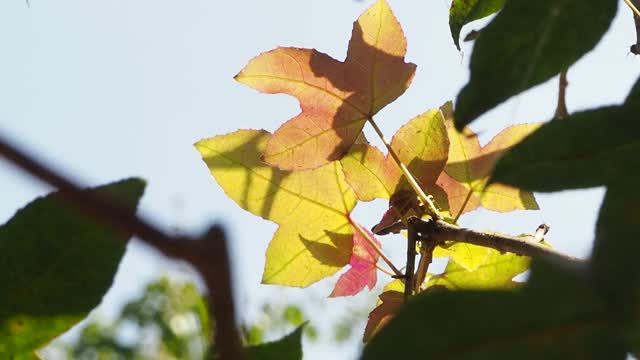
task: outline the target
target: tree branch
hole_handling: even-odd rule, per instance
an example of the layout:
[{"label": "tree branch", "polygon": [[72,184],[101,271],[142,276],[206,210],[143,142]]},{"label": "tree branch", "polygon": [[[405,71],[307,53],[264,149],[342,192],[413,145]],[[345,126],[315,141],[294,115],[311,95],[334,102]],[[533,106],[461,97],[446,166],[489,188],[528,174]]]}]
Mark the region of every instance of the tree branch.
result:
[{"label": "tree branch", "polygon": [[405,273],[404,301],[407,302],[412,294],[414,289],[415,269],[416,244],[419,238],[418,234],[415,227],[414,228],[413,222],[409,222],[407,228],[408,228],[407,245],[407,255]]},{"label": "tree branch", "polygon": [[640,55],[640,10],[638,9],[640,6],[640,0],[624,0],[628,7],[632,10],[633,14],[636,33],[636,43],[630,46],[630,51],[636,55]]},{"label": "tree branch", "polygon": [[421,237],[426,238],[437,244],[442,244],[448,241],[467,243],[492,248],[502,252],[508,252],[531,257],[540,257],[542,256],[555,258],[565,262],[582,262],[585,260],[570,256],[531,240],[527,240],[526,237],[518,237],[509,235],[490,232],[483,232],[462,228],[452,225],[440,220],[421,221],[416,223],[416,227]]},{"label": "tree branch", "polygon": [[244,358],[236,324],[231,278],[231,271],[226,236],[220,226],[213,226],[204,237],[196,239],[170,236],[132,214],[126,209],[107,198],[91,192],[82,191],[80,186],[30,157],[12,145],[0,135],[0,154],[27,172],[41,180],[57,188],[64,199],[72,205],[82,209],[98,220],[137,236],[167,256],[189,262],[199,271],[209,290],[209,305],[215,320],[214,340],[221,359],[237,360]]},{"label": "tree branch", "polygon": [[557,105],[554,116],[554,119],[562,119],[568,117],[569,115],[566,104],[566,90],[568,85],[567,76],[567,71],[569,70],[565,70],[560,73],[559,80],[559,89],[558,96]]}]

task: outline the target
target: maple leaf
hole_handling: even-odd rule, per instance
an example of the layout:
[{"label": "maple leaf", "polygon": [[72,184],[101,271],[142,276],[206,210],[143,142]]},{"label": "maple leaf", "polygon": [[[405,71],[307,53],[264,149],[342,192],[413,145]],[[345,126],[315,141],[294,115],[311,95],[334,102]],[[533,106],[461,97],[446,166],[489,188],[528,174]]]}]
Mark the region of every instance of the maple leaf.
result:
[{"label": "maple leaf", "polygon": [[507,151],[541,126],[541,124],[524,124],[511,126],[501,131],[486,145],[482,147],[475,133],[470,128],[464,128],[462,132],[455,129],[451,103],[449,102],[441,107],[448,133],[450,142],[448,161],[444,171],[436,182],[447,192],[450,212],[454,214],[464,213],[473,210],[479,206],[499,212],[506,212],[518,209],[538,209],[538,205],[532,193],[521,190],[517,188],[502,184],[494,184],[486,185],[498,159]]},{"label": "maple leaf", "polygon": [[443,286],[449,289],[455,290],[468,289],[511,289],[516,287],[521,284],[512,280],[515,276],[525,271],[529,268],[531,262],[531,258],[511,253],[507,253],[503,254],[494,249],[480,247],[476,247],[478,251],[484,252],[484,256],[477,254],[484,261],[471,271],[468,270],[455,261],[449,261],[444,273],[430,277],[427,282],[426,287],[437,286]]},{"label": "maple leaf", "polygon": [[[444,168],[449,154],[449,142],[443,116],[439,110],[430,110],[412,119],[398,130],[392,139],[391,147],[413,175],[421,188],[433,196],[435,200],[443,209],[447,208],[447,194],[435,183]],[[359,200],[368,201],[378,198],[392,199],[394,195],[406,193],[415,194],[398,166],[390,155],[384,155],[377,147],[357,143],[341,161],[347,182],[351,185]],[[398,209],[398,212],[387,212],[388,215],[397,217],[404,214],[406,209]],[[406,201],[400,201],[405,204],[410,203]]]},{"label": "maple leaf", "polygon": [[[351,267],[348,271],[340,276],[332,292],[329,297],[350,296],[357,294],[367,286],[370,290],[375,286],[377,279],[377,263],[380,256],[359,231],[354,231],[353,238],[353,249],[349,264]],[[378,246],[381,247],[380,243],[371,232],[361,227]]]},{"label": "maple leaf", "polygon": [[245,68],[235,76],[236,80],[265,93],[285,93],[298,98],[302,112],[282,125],[268,142],[262,158],[268,164],[287,170],[295,170],[316,168],[330,161],[340,159],[357,139],[366,121],[405,92],[414,76],[416,65],[404,62],[407,41],[399,24],[385,0],[379,0],[361,15],[354,24],[345,62],[340,62],[314,49],[282,47],[263,53],[251,60]]},{"label": "maple leaf", "polygon": [[267,166],[260,161],[260,155],[264,149],[271,134],[263,130],[240,130],[236,132],[203,140],[195,144],[211,173],[229,197],[244,209],[254,214],[277,223],[279,227],[267,249],[263,283],[305,287],[340,270],[348,263],[352,252],[352,241],[353,231],[348,215],[356,203],[355,195],[345,180],[339,162],[333,162],[314,170],[289,172]]},{"label": "maple leaf", "polygon": [[395,314],[404,303],[404,283],[399,280],[395,280],[385,286],[383,293],[379,295],[379,299],[375,308],[369,314],[363,337],[363,342],[367,342],[376,334],[393,318]]}]

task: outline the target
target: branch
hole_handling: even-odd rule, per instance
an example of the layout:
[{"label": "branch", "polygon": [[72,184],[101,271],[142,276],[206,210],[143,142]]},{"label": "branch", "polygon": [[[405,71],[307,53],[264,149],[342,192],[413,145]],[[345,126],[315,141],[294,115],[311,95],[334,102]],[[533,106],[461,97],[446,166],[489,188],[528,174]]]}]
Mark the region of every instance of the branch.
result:
[{"label": "branch", "polygon": [[636,33],[636,43],[630,46],[630,52],[636,55],[640,55],[640,12],[637,7],[640,7],[640,0],[624,0],[628,7],[632,10],[634,18],[635,27]]},{"label": "branch", "polygon": [[404,302],[407,302],[410,296],[413,294],[415,277],[415,267],[416,245],[419,237],[413,222],[409,222],[407,226],[408,232],[407,254],[405,274]]},{"label": "branch", "polygon": [[542,257],[542,256],[554,258],[564,262],[582,262],[585,260],[570,256],[536,242],[520,237],[490,232],[483,232],[462,228],[452,225],[440,220],[421,221],[416,223],[416,227],[422,238],[427,238],[431,241],[437,244],[442,244],[448,241],[467,243],[492,248],[502,252],[508,252],[531,257]]},{"label": "branch", "polygon": [[569,84],[567,80],[567,70],[563,70],[560,74],[559,79],[559,89],[558,96],[557,105],[554,116],[554,119],[562,119],[568,117],[569,115],[566,104],[566,89]]},{"label": "branch", "polygon": [[199,271],[209,290],[209,305],[215,320],[214,340],[221,359],[237,360],[244,358],[236,324],[231,278],[231,273],[226,236],[220,227],[214,225],[204,237],[196,239],[184,237],[173,237],[168,235],[142,220],[111,200],[95,193],[82,191],[81,187],[20,151],[0,136],[0,154],[33,176],[57,188],[64,199],[70,204],[86,211],[92,216],[121,230],[134,234],[167,256],[189,262]]}]

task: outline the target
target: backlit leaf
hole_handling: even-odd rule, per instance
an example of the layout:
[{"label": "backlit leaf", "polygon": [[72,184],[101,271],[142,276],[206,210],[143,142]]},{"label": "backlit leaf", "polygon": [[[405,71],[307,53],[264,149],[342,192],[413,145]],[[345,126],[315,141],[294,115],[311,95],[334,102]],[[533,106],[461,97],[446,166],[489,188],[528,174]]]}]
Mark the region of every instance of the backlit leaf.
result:
[{"label": "backlit leaf", "polygon": [[450,213],[455,215],[473,210],[480,205],[490,210],[502,212],[506,212],[518,209],[539,209],[532,193],[502,184],[492,184],[486,186],[497,160],[512,147],[538,128],[542,124],[526,124],[511,126],[501,131],[486,146],[481,146],[476,134],[467,127],[462,132],[456,131],[449,102],[442,107],[450,141],[448,162],[445,168],[446,175],[439,176],[438,184],[448,193]]},{"label": "backlit leaf", "polygon": [[449,13],[449,23],[452,37],[457,48],[460,49],[459,42],[460,32],[463,26],[475,20],[483,18],[496,12],[502,8],[506,0],[453,0]]},{"label": "backlit leaf", "polygon": [[265,219],[270,220],[280,225],[267,250],[263,283],[304,287],[333,274],[350,262],[353,231],[348,216],[356,202],[355,196],[345,180],[339,162],[333,162],[314,170],[289,172],[270,167],[261,162],[260,157],[271,134],[263,130],[240,130],[235,132],[200,141],[195,145],[212,174],[228,196],[244,209]]},{"label": "backlit leaf", "polygon": [[481,246],[459,242],[451,243],[444,246],[437,246],[434,250],[433,257],[448,257],[464,269],[468,271],[474,271],[488,260],[489,254],[488,248]]},{"label": "backlit leaf", "polygon": [[533,191],[556,191],[567,189],[592,187],[614,183],[625,177],[640,176],[640,166],[631,165],[637,163],[640,152],[640,123],[638,119],[640,103],[629,102],[623,106],[611,106],[575,113],[561,121],[550,121],[525,139],[499,161],[492,176],[491,181],[509,184]]},{"label": "backlit leaf", "polygon": [[413,77],[416,66],[403,60],[406,52],[406,40],[400,25],[385,0],[379,0],[355,21],[345,62],[340,62],[314,49],[286,48],[282,47],[263,53],[252,60],[234,79],[265,93],[285,93],[298,98],[302,112],[288,121],[277,130],[264,149],[263,161],[282,169],[293,170],[317,168],[333,160],[339,160],[357,139],[366,121],[405,92]]},{"label": "backlit leaf", "polygon": [[[380,256],[359,231],[354,231],[353,238],[353,250],[349,264],[350,266],[349,270],[340,276],[330,296],[330,297],[347,296],[351,296],[357,294],[367,286],[370,290],[375,286],[377,279],[377,263]],[[380,243],[370,231],[363,229],[376,244],[381,247]]]},{"label": "backlit leaf", "polygon": [[402,291],[386,290],[379,297],[378,305],[370,312],[363,336],[363,342],[367,342],[385,326],[393,317],[404,302],[404,296]]},{"label": "backlit leaf", "polygon": [[489,25],[482,30],[482,34],[476,41],[470,63],[471,76],[469,82],[459,93],[456,104],[456,129],[462,129],[477,117],[513,96],[554,77],[574,63],[594,47],[600,40],[609,27],[617,8],[618,0],[509,0]]},{"label": "backlit leaf", "polygon": [[[85,317],[98,304],[111,285],[131,234],[115,230],[110,226],[97,222],[83,211],[70,207],[58,192],[36,199],[18,212],[8,222],[0,227],[0,280],[0,359],[35,359],[33,352],[70,328]],[[88,190],[121,202],[132,214],[135,210],[145,185],[141,179],[129,179]]]},{"label": "backlit leaf", "polygon": [[[447,162],[449,143],[441,112],[437,110],[430,110],[414,118],[399,129],[392,139],[391,146],[416,179],[420,185],[428,194],[432,194],[439,205],[446,209],[447,202],[446,195],[436,184],[436,180]],[[404,190],[414,192],[398,167],[390,155],[383,155],[379,149],[370,145],[354,145],[351,150],[341,161],[347,182],[351,185],[359,199],[363,201],[370,201],[376,198],[390,199],[392,195]]]},{"label": "backlit leaf", "polygon": [[484,262],[470,272],[455,261],[450,260],[443,274],[435,275],[428,279],[427,287],[441,285],[451,290],[474,289],[508,289],[513,288],[519,284],[511,280],[517,275],[526,271],[529,267],[531,260],[529,257],[508,253],[502,254],[496,250],[488,248],[484,248],[486,253],[484,257]]}]

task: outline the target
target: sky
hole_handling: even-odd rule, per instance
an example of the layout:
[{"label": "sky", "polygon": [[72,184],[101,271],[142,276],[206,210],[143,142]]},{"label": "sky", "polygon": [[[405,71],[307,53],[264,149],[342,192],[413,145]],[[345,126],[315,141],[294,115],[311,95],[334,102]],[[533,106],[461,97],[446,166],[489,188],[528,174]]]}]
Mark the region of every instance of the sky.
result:
[{"label": "sky", "polygon": [[[283,95],[264,95],[234,81],[233,76],[254,56],[278,46],[313,47],[340,60],[344,59],[353,21],[374,1],[324,0],[213,1],[197,0],[57,0],[53,1],[31,0],[30,7],[20,0],[7,0],[0,2],[0,132],[31,153],[84,184],[93,186],[132,176],[146,178],[148,185],[139,213],[163,229],[197,235],[217,221],[226,226],[232,247],[240,321],[254,320],[263,302],[303,301],[314,325],[329,327],[328,314],[338,318],[353,305],[372,306],[379,291],[346,299],[326,299],[336,276],[306,289],[293,289],[260,284],[266,247],[277,226],[241,210],[214,181],[192,145],[198,140],[244,128],[262,128],[271,131],[300,111],[296,99]],[[467,80],[472,43],[463,43],[462,53],[453,46],[448,27],[448,0],[414,2],[388,0],[403,27],[408,40],[407,60],[419,65],[415,79],[405,94],[375,117],[389,138],[404,122],[455,97]],[[558,249],[577,256],[589,255],[597,211],[603,195],[603,188],[536,195],[542,210],[504,214],[479,211],[463,216],[461,224],[478,230],[491,229],[516,234],[533,231],[543,221],[552,227],[546,239]],[[628,53],[629,45],[635,42],[632,15],[621,0],[617,18],[599,46],[570,68],[567,101],[570,112],[621,102],[640,74],[640,59]],[[191,278],[191,268],[162,257],[138,241],[132,241],[111,290],[93,316],[111,317],[127,299],[139,293],[146,282],[166,273]],[[516,123],[547,121],[555,109],[557,78],[513,98],[483,116],[472,125],[485,143],[503,127]],[[0,159],[0,223],[29,201],[52,190]],[[321,344],[305,344],[305,359],[356,358],[363,324],[359,324],[353,341],[335,348]],[[354,217],[369,228],[387,204],[378,201],[357,206]],[[405,251],[392,239],[382,238],[383,245],[399,264]],[[462,33],[481,28],[485,20],[467,26]]]}]

